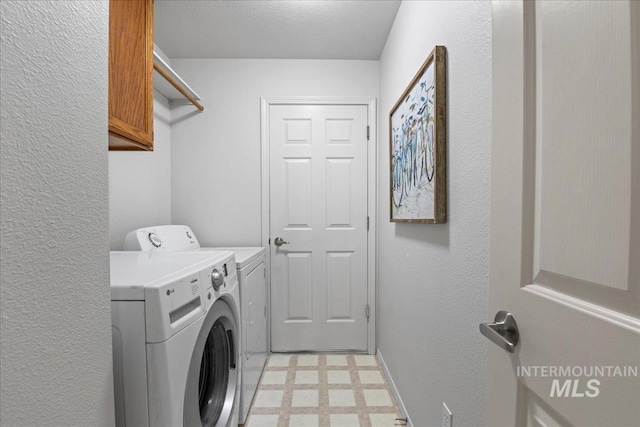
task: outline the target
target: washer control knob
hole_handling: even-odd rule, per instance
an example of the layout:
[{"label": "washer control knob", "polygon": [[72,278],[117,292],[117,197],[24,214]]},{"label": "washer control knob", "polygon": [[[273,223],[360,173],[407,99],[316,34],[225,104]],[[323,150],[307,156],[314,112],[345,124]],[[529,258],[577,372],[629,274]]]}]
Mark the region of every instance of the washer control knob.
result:
[{"label": "washer control knob", "polygon": [[161,240],[157,234],[153,232],[150,232],[147,237],[150,242],[154,247],[158,248],[162,245],[162,241]]},{"label": "washer control knob", "polygon": [[224,277],[222,273],[216,269],[214,268],[211,273],[211,280],[213,288],[217,291],[218,291],[220,287],[224,284]]}]

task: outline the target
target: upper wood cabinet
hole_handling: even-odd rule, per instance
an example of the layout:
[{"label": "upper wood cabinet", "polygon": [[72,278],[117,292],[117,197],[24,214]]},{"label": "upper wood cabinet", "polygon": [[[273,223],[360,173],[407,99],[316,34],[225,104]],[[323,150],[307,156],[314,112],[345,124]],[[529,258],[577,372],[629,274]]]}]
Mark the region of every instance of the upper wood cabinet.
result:
[{"label": "upper wood cabinet", "polygon": [[153,150],[153,0],[110,0],[109,79],[109,150]]}]

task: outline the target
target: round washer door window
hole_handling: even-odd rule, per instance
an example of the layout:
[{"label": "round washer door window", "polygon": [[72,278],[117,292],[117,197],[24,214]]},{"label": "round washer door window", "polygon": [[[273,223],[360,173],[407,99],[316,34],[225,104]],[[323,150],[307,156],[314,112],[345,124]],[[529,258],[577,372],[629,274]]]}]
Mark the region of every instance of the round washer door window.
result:
[{"label": "round washer door window", "polygon": [[236,363],[237,357],[237,330],[232,311],[227,303],[223,300],[217,300],[208,312],[199,336],[197,340],[191,360],[187,381],[184,406],[184,427],[210,427],[227,426],[235,404],[237,377]]}]

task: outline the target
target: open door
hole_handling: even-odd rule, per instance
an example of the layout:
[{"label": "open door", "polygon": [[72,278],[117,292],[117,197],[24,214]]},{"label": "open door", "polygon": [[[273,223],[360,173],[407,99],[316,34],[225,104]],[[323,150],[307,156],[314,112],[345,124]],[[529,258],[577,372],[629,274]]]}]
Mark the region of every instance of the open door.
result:
[{"label": "open door", "polygon": [[640,188],[640,2],[625,0],[621,1],[495,1],[493,15],[493,134],[490,275],[488,323],[500,309],[511,313],[520,336],[512,354],[505,341],[515,341],[515,327],[500,323],[485,329],[485,334],[502,347],[489,340],[485,417],[487,426],[640,426]]}]

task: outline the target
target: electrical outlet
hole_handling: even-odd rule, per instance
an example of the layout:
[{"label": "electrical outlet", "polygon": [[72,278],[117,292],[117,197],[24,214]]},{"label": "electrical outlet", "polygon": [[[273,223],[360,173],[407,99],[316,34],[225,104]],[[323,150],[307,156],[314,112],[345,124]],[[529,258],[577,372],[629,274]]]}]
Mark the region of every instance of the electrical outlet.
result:
[{"label": "electrical outlet", "polygon": [[452,413],[447,406],[443,401],[443,414],[442,427],[452,427]]}]

